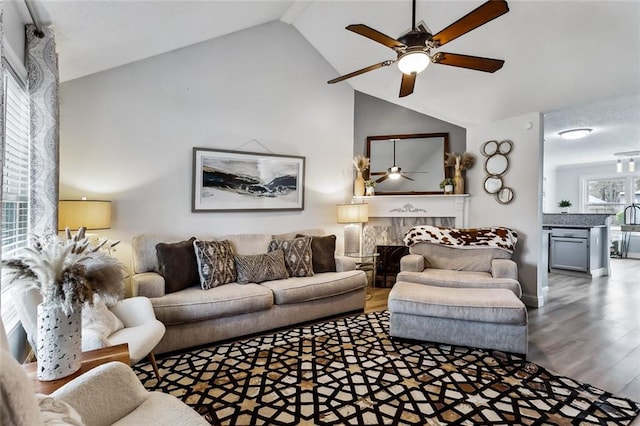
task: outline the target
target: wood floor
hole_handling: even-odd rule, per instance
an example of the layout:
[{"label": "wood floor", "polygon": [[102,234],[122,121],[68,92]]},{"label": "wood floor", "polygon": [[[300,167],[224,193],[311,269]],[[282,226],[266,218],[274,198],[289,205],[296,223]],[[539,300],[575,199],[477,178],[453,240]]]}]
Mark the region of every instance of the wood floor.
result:
[{"label": "wood floor", "polygon": [[[545,306],[539,309],[529,308],[529,351],[527,359],[557,373],[640,402],[640,260],[626,259],[611,259],[612,271],[609,276],[590,279],[557,274],[549,274],[549,291],[545,299]],[[389,289],[374,289],[372,296],[366,303],[366,312],[386,309]]]}]

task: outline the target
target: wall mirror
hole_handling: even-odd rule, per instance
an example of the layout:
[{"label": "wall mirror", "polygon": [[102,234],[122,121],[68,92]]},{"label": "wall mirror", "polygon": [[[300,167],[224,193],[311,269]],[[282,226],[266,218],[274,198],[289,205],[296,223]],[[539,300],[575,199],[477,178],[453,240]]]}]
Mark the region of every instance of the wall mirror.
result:
[{"label": "wall mirror", "polygon": [[[444,164],[445,154],[449,149],[449,133],[431,133],[429,134],[410,134],[371,136],[367,137],[366,150],[366,156],[370,158],[371,163],[368,173],[368,179],[378,181],[375,188],[375,193],[383,195],[405,195],[442,194],[439,184],[446,177],[452,177],[449,170],[445,170]],[[400,169],[400,177],[396,179],[389,178],[389,170],[395,166]]]},{"label": "wall mirror", "polygon": [[480,148],[482,155],[486,157],[484,164],[484,170],[487,175],[484,182],[484,190],[489,194],[494,195],[497,201],[502,204],[508,204],[514,199],[514,192],[511,188],[504,186],[503,179],[509,168],[509,163],[508,154],[513,150],[513,142],[510,140],[504,140],[500,142],[492,140],[484,143]]}]

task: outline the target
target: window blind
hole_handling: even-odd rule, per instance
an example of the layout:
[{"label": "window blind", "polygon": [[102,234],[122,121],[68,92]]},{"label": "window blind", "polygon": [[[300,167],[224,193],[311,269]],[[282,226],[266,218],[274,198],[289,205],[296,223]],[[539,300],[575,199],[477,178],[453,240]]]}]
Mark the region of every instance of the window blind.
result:
[{"label": "window blind", "polygon": [[[30,163],[29,140],[29,98],[26,90],[21,83],[8,69],[3,76],[5,99],[4,129],[5,128],[3,161],[2,214],[2,228],[1,239],[3,259],[14,257],[18,252],[28,244],[29,222],[29,181]],[[3,278],[2,287],[2,300],[1,313],[4,324],[8,333],[18,324],[17,315]]]}]

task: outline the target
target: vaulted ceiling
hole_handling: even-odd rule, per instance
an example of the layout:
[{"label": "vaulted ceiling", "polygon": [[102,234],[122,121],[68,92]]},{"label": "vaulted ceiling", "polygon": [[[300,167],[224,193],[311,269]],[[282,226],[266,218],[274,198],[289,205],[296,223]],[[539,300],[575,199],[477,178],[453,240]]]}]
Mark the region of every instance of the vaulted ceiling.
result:
[{"label": "vaulted ceiling", "polygon": [[[525,1],[511,0],[508,13],[449,43],[441,51],[504,59],[505,67],[493,74],[434,64],[418,76],[414,93],[406,98],[398,98],[401,74],[395,65],[380,69],[337,84],[349,84],[356,90],[465,127],[476,125],[535,111],[554,114],[561,110],[565,116],[555,121],[557,129],[576,120],[567,116],[573,106],[593,103],[600,100],[624,97],[622,108],[630,107],[632,112],[627,119],[636,125],[625,134],[626,146],[640,146],[640,99],[635,94],[640,93],[640,1]],[[327,80],[384,60],[396,58],[393,50],[344,29],[347,24],[363,23],[395,38],[411,28],[411,0],[380,1],[376,0],[216,1],[209,0],[191,1],[78,1],[34,0],[39,20],[52,25],[56,33],[60,67],[61,81],[77,78],[270,21],[279,19],[294,26],[336,70]],[[417,1],[417,18],[433,32],[437,32],[483,3],[479,1]],[[260,40],[256,40],[255,48],[260,49]]]}]

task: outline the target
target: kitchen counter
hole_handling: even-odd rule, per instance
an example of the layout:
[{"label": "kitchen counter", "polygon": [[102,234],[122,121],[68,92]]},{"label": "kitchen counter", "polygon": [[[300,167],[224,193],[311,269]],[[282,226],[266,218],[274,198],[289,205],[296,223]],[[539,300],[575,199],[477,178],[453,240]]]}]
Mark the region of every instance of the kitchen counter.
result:
[{"label": "kitchen counter", "polygon": [[543,224],[543,229],[559,228],[580,229],[589,229],[594,228],[605,227],[608,225],[582,225],[560,224]]},{"label": "kitchen counter", "polygon": [[611,214],[572,214],[568,213],[566,214],[543,214],[543,226],[555,226],[588,228],[598,226],[608,226],[611,219]]}]

